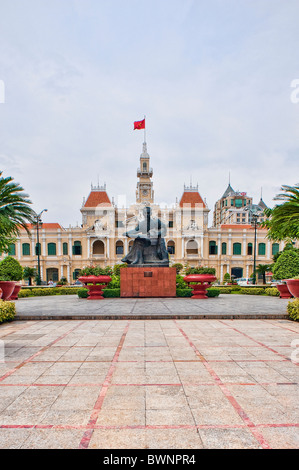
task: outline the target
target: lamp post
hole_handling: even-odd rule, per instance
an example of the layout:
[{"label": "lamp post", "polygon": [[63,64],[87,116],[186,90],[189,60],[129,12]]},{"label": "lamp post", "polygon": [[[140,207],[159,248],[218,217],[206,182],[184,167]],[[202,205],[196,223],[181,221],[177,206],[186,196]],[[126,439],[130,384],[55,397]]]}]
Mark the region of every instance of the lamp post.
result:
[{"label": "lamp post", "polygon": [[40,272],[41,274],[40,265],[40,253],[39,234],[39,225],[41,222],[41,217],[42,213],[47,211],[47,209],[43,209],[39,214],[36,214],[35,218],[36,218],[37,236],[37,248],[38,266],[37,281],[37,285],[40,285],[41,283],[41,277]]},{"label": "lamp post", "polygon": [[253,207],[251,206],[247,206],[249,207],[245,207],[244,210],[249,212],[249,216],[250,218],[249,220],[254,228],[254,257],[253,262],[254,260],[253,267],[253,284],[256,284],[256,250],[257,232],[257,228],[258,222],[257,222],[259,215],[257,212],[255,212]]},{"label": "lamp post", "polygon": [[253,274],[253,284],[256,284],[256,240],[257,228],[257,224],[258,214],[254,213],[252,213],[252,219],[253,219],[252,223],[254,227],[254,257]]}]

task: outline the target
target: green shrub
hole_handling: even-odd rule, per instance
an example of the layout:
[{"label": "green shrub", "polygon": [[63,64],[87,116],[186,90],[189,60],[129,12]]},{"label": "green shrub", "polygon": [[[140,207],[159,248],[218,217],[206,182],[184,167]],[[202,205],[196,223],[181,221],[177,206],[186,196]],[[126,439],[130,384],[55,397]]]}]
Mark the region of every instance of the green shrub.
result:
[{"label": "green shrub", "polygon": [[4,301],[0,299],[0,323],[6,322],[7,321],[11,321],[13,320],[16,313],[15,303],[8,301]]},{"label": "green shrub", "polygon": [[199,267],[193,267],[195,268],[190,267],[186,269],[186,275],[193,274],[208,274],[215,275],[216,271],[216,269],[214,268],[205,267],[201,266],[197,266]]},{"label": "green shrub", "polygon": [[287,308],[287,312],[288,312],[290,318],[295,321],[299,321],[299,299],[295,299],[295,300],[288,302]]},{"label": "green shrub", "polygon": [[120,276],[118,275],[113,275],[112,277],[112,281],[108,284],[107,288],[112,289],[120,288]]},{"label": "green shrub", "polygon": [[184,288],[177,288],[176,291],[176,296],[179,297],[191,297],[192,293],[192,289]]},{"label": "green shrub", "polygon": [[77,294],[79,298],[87,298],[88,296],[88,289],[83,287],[81,289],[80,287],[77,291]]},{"label": "green shrub", "polygon": [[186,289],[188,288],[188,284],[183,280],[183,276],[182,276],[178,274],[176,276],[176,288],[179,289]]},{"label": "green shrub", "polygon": [[121,268],[125,268],[127,267],[127,263],[123,263],[121,264],[115,264],[113,268],[113,274],[116,276],[120,276],[120,270]]},{"label": "green shrub", "polygon": [[55,295],[56,291],[55,292],[55,288],[35,288],[31,290],[33,296],[40,296]]},{"label": "green shrub", "polygon": [[208,288],[207,291],[207,296],[210,297],[218,297],[220,294],[220,289],[216,288]]},{"label": "green shrub", "polygon": [[233,285],[231,287],[231,292],[236,292],[241,290],[241,286],[240,286],[237,284]]},{"label": "green shrub", "polygon": [[263,288],[248,288],[244,287],[240,289],[240,294],[251,295],[264,295],[265,291],[265,289]]},{"label": "green shrub", "polygon": [[108,289],[110,288],[105,288],[103,291],[103,297],[106,298],[111,298],[120,297],[120,288]]},{"label": "green shrub", "polygon": [[0,279],[10,281],[20,281],[23,277],[23,269],[19,262],[11,256],[6,256],[0,263]]},{"label": "green shrub", "polygon": [[176,269],[176,273],[179,274],[182,270],[185,267],[180,263],[174,263],[171,267],[175,268]]},{"label": "green shrub", "polygon": [[33,296],[33,295],[30,289],[25,289],[21,288],[20,292],[19,290],[18,298],[23,298]]},{"label": "green shrub", "polygon": [[221,294],[231,294],[232,290],[232,287],[228,286],[229,287],[224,286],[226,287],[221,287],[217,288],[219,289]]},{"label": "green shrub", "polygon": [[275,263],[272,270],[274,279],[280,280],[292,278],[295,276],[299,275],[299,252],[296,250],[287,250],[283,251]]},{"label": "green shrub", "polygon": [[270,287],[265,289],[265,294],[271,296],[279,296],[280,294],[277,288],[275,287]]}]

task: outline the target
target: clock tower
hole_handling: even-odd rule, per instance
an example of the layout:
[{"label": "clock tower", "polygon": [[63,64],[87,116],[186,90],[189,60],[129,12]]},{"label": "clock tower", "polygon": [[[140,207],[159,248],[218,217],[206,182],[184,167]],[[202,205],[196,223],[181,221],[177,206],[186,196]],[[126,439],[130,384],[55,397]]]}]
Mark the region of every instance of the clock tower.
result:
[{"label": "clock tower", "polygon": [[147,151],[147,145],[145,141],[143,144],[143,151],[140,157],[140,166],[137,170],[137,175],[138,179],[136,193],[136,203],[153,204],[154,200],[153,182],[151,180],[152,174],[153,176],[153,171],[150,167],[150,157]]}]

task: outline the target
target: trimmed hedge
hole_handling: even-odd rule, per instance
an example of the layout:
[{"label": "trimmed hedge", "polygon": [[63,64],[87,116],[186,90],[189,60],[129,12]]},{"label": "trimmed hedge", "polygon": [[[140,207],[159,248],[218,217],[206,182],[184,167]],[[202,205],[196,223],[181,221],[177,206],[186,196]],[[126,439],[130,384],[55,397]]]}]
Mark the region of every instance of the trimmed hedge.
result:
[{"label": "trimmed hedge", "polygon": [[83,287],[82,287],[78,289],[77,293],[79,298],[87,298],[88,296],[88,289]]},{"label": "trimmed hedge", "polygon": [[294,300],[289,302],[287,306],[287,311],[289,315],[290,318],[295,321],[299,321],[299,300],[298,298]]},{"label": "trimmed hedge", "polygon": [[16,313],[15,303],[8,301],[4,301],[0,299],[0,323],[11,321],[13,320]]},{"label": "trimmed hedge", "polygon": [[[177,289],[176,292],[176,296],[179,297],[191,297],[192,293],[192,289]],[[207,296],[210,297],[218,297],[220,293],[220,289],[212,288],[208,288],[207,291]]]},{"label": "trimmed hedge", "polygon": [[265,294],[265,290],[264,288],[254,287],[252,288],[241,288],[240,290],[240,294],[251,295],[263,295]]},{"label": "trimmed hedge", "polygon": [[120,297],[120,288],[116,288],[112,289],[107,288],[103,290],[103,297],[106,298],[111,298]]},{"label": "trimmed hedge", "polygon": [[280,294],[277,288],[275,287],[269,287],[271,288],[266,288],[265,290],[265,294],[271,296],[279,296]]},{"label": "trimmed hedge", "polygon": [[25,287],[21,289],[18,295],[19,298],[28,297],[40,296],[61,295],[76,295],[80,287],[45,287],[47,288],[39,287],[29,289]]}]

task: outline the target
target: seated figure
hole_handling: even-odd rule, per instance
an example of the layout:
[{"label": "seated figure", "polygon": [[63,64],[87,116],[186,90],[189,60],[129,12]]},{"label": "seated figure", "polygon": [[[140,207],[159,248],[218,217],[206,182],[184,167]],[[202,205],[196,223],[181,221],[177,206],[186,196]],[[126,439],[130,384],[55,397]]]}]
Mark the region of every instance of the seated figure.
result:
[{"label": "seated figure", "polygon": [[128,254],[122,259],[122,262],[132,265],[146,265],[169,266],[169,259],[165,244],[164,237],[167,231],[164,223],[160,221],[160,219],[151,217],[151,208],[146,206],[143,210],[144,219],[140,221],[138,225],[133,229],[123,234],[135,240],[132,247]]}]

